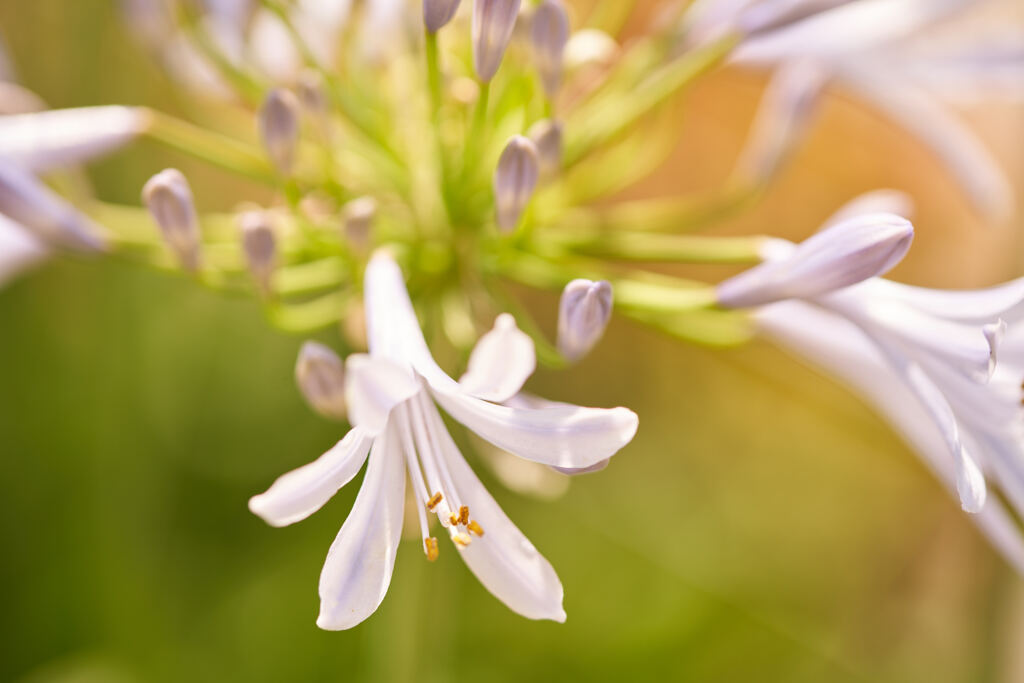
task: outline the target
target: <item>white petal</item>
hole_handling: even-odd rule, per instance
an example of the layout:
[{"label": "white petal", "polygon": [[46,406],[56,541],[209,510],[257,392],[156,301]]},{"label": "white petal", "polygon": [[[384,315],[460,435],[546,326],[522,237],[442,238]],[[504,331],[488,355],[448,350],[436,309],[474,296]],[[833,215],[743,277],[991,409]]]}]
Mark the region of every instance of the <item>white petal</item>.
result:
[{"label": "white petal", "polygon": [[139,107],[111,106],[98,106],[57,110],[5,116],[0,116],[0,157],[35,173],[41,173],[58,168],[79,164],[103,155],[125,144],[145,129],[150,119],[147,110]]},{"label": "white petal", "polygon": [[1013,188],[999,163],[971,128],[913,84],[887,76],[882,68],[869,69],[861,66],[845,65],[842,72],[842,81],[856,93],[870,102],[929,147],[958,182],[976,208],[992,220],[1001,221],[1012,215],[1014,206]]},{"label": "white petal", "polygon": [[267,491],[250,499],[248,508],[272,526],[285,526],[302,520],[318,510],[358,473],[366,459],[373,439],[363,428],[355,427],[339,442],[315,461],[279,477]]},{"label": "white petal", "polygon": [[497,317],[493,329],[479,339],[470,356],[467,371],[458,382],[465,393],[487,401],[503,402],[515,395],[536,368],[535,348],[532,339],[518,328],[513,317],[507,313]]},{"label": "white petal", "polygon": [[600,409],[582,407],[566,404],[537,409],[519,409],[490,403],[464,395],[459,390],[443,386],[427,377],[436,400],[455,419],[494,445],[524,458],[552,466],[570,468],[587,468],[612,456],[632,439],[638,427],[638,416],[627,408]]},{"label": "white petal", "polygon": [[395,363],[383,358],[377,358],[363,354],[355,354],[348,357],[346,362],[345,385],[345,401],[348,407],[348,414],[352,424],[364,428],[369,434],[376,435],[384,430],[389,414],[395,406],[416,394],[422,388],[410,371]]},{"label": "white petal", "polygon": [[30,231],[35,236],[52,244],[88,251],[103,250],[105,243],[100,228],[53,192],[29,173],[0,158],[0,212]]},{"label": "white petal", "polygon": [[0,288],[8,282],[26,270],[47,258],[49,251],[46,245],[21,226],[0,214]]},{"label": "white petal", "polygon": [[352,509],[329,551],[320,577],[319,592],[321,603],[317,626],[327,630],[341,630],[351,628],[364,620],[378,608],[389,586],[402,529],[405,489],[405,472],[401,453],[396,450],[397,442],[394,428],[390,428],[374,444],[364,480]]},{"label": "white petal", "polygon": [[549,619],[564,623],[566,616],[562,605],[563,589],[554,569],[504,513],[466,463],[444,426],[435,408],[430,406],[428,425],[451,474],[462,503],[468,506],[472,518],[480,524],[484,531],[483,537],[475,537],[467,547],[460,549],[460,553],[472,571],[489,591],[516,613],[532,619]]},{"label": "white petal", "polygon": [[365,281],[367,320],[370,347],[372,355],[409,363],[429,384],[438,402],[457,420],[493,444],[522,457],[549,465],[573,468],[588,467],[612,456],[634,436],[638,425],[637,415],[626,408],[594,409],[563,404],[535,410],[517,409],[494,404],[470,396],[436,364],[428,351],[410,302],[400,270],[388,252],[381,250],[374,255],[367,267]]},{"label": "white petal", "polygon": [[943,290],[912,286],[877,278],[859,286],[875,298],[884,298],[899,301],[922,312],[938,317],[972,323],[985,323],[1000,318],[1010,323],[1024,319],[1024,277],[992,287],[967,290]]}]

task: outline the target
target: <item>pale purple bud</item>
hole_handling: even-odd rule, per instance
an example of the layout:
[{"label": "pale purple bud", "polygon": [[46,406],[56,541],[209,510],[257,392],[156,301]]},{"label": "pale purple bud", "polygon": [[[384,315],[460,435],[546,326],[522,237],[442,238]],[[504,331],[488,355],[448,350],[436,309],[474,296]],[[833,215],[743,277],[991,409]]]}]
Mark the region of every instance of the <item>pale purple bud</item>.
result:
[{"label": "pale purple bud", "polygon": [[578,279],[568,283],[561,296],[559,311],[557,344],[559,352],[569,361],[577,361],[587,354],[602,337],[610,319],[613,307],[613,292],[610,282]]},{"label": "pale purple bud", "polygon": [[159,228],[166,243],[176,255],[184,268],[191,271],[198,270],[199,263],[200,231],[192,193],[189,185],[183,174],[175,169],[165,169],[151,178],[145,185],[142,192],[142,197],[151,215]]},{"label": "pale purple bud", "polygon": [[319,116],[323,115],[327,111],[328,106],[323,84],[323,80],[319,74],[312,70],[305,70],[300,74],[296,86],[298,98],[302,106],[307,112]]},{"label": "pale purple bud", "polygon": [[428,32],[435,33],[452,20],[459,7],[461,0],[423,0],[423,7],[424,21]]},{"label": "pale purple bud", "polygon": [[716,292],[719,305],[730,308],[747,308],[789,298],[812,299],[886,273],[904,257],[912,242],[914,231],[911,223],[898,215],[881,213],[860,215],[832,224],[793,248],[787,253],[776,249],[777,260],[765,262],[719,284]]},{"label": "pale purple bud", "polygon": [[530,36],[534,59],[545,91],[549,98],[554,97],[560,86],[562,71],[563,55],[569,36],[569,24],[567,14],[561,0],[544,0],[535,10],[532,19]]},{"label": "pale purple bud", "polygon": [[377,212],[377,201],[371,197],[361,197],[348,202],[343,208],[343,226],[345,238],[353,245],[359,248],[366,248],[370,240],[370,235]]},{"label": "pale purple bud", "polygon": [[335,420],[344,420],[346,415],[345,402],[344,366],[339,356],[327,346],[313,341],[307,341],[301,346],[295,369],[296,384],[309,406],[320,415]]},{"label": "pale purple bud", "polygon": [[515,228],[536,187],[539,175],[539,162],[537,150],[533,142],[522,136],[513,136],[501,154],[494,176],[493,186],[495,195],[496,217],[499,229],[505,232],[510,232]]},{"label": "pale purple bud", "polygon": [[514,28],[522,0],[474,0],[472,27],[472,36],[474,56],[474,65],[478,78],[484,82],[489,82],[494,76],[500,65]]},{"label": "pale purple bud", "polygon": [[265,296],[271,292],[271,279],[277,264],[278,253],[276,236],[270,217],[266,212],[257,210],[244,212],[237,218],[243,252],[250,272]]},{"label": "pale purple bud", "polygon": [[529,130],[527,135],[536,147],[541,175],[546,176],[553,175],[561,169],[563,156],[563,124],[558,120],[544,119],[534,124]]},{"label": "pale purple bud", "polygon": [[260,110],[258,120],[261,138],[271,160],[281,173],[286,175],[290,174],[294,163],[299,140],[300,126],[300,105],[295,95],[287,89],[279,88],[271,91],[266,97]]}]

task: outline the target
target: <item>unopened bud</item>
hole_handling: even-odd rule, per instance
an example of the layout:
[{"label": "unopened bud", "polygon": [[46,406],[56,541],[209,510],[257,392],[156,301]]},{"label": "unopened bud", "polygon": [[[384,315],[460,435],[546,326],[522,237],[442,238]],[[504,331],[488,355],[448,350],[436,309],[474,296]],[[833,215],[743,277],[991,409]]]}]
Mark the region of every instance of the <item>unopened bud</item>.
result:
[{"label": "unopened bud", "polygon": [[327,101],[323,85],[323,80],[317,72],[310,70],[305,70],[300,75],[296,87],[299,102],[306,111],[317,116],[321,116],[325,114],[328,108]]},{"label": "unopened bud", "polygon": [[492,79],[499,67],[513,31],[520,8],[521,0],[474,0],[472,27],[472,36],[474,52],[474,65],[477,75],[481,81],[488,82]]},{"label": "unopened bud", "polygon": [[545,91],[549,98],[556,94],[561,83],[563,53],[569,37],[569,23],[565,8],[560,0],[544,0],[535,10],[532,20],[530,35],[534,59]]},{"label": "unopened bud", "polygon": [[914,233],[912,224],[902,217],[891,214],[880,213],[856,216],[827,227],[785,253],[781,250],[774,250],[781,257],[763,263],[721,283],[717,288],[717,300],[720,305],[730,308],[752,307],[790,298],[812,299],[852,285],[887,272],[901,260],[909,249]]},{"label": "unopened bud", "polygon": [[504,149],[499,159],[493,181],[496,209],[496,217],[499,229],[505,232],[510,232],[516,227],[523,211],[532,196],[539,177],[539,162],[537,150],[533,142],[522,136],[514,136]]},{"label": "unopened bud", "polygon": [[277,242],[273,227],[268,214],[262,211],[247,211],[239,216],[238,223],[243,251],[249,269],[263,294],[269,295],[271,287],[271,278],[277,263]]},{"label": "unopened bud", "polygon": [[294,164],[299,139],[300,125],[300,107],[298,99],[291,91],[279,88],[273,90],[267,95],[259,112],[259,128],[263,143],[272,161],[281,173],[289,175]]},{"label": "unopened bud", "polygon": [[546,176],[554,175],[561,169],[563,154],[563,127],[561,122],[549,119],[544,119],[534,124],[529,130],[527,134],[536,147],[541,175]]},{"label": "unopened bud", "polygon": [[344,368],[342,360],[333,350],[317,342],[307,341],[301,346],[295,369],[296,383],[307,403],[319,414],[330,419],[344,420],[346,415],[344,392]]},{"label": "unopened bud", "polygon": [[584,279],[578,279],[568,283],[561,296],[559,312],[557,345],[560,353],[569,361],[577,361],[589,352],[601,338],[609,322],[613,306],[613,291],[610,283],[606,281],[592,281]]},{"label": "unopened bud", "polygon": [[170,168],[155,174],[145,185],[142,192],[143,199],[151,215],[158,226],[166,243],[177,256],[183,267],[191,272],[199,268],[200,231],[192,193],[189,185],[183,174],[176,169]]},{"label": "unopened bud", "polygon": [[371,232],[377,211],[377,201],[371,197],[361,197],[348,202],[343,209],[343,225],[345,238],[354,246],[364,249],[369,244]]},{"label": "unopened bud", "polygon": [[460,4],[460,0],[423,0],[423,7],[424,21],[428,32],[435,33],[448,23],[454,16]]}]

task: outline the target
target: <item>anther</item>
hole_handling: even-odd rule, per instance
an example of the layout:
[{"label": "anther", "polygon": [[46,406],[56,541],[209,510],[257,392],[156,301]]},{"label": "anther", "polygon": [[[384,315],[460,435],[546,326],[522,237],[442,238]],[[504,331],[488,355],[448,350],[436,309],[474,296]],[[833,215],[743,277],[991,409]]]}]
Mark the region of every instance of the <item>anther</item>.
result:
[{"label": "anther", "polygon": [[438,540],[434,537],[424,538],[424,549],[428,561],[433,562],[437,560],[439,553]]},{"label": "anther", "polygon": [[472,541],[471,537],[465,533],[460,532],[452,535],[452,540],[458,547],[463,548],[469,546]]},{"label": "anther", "polygon": [[437,506],[443,499],[442,493],[438,491],[439,492],[434,493],[426,505],[427,511],[434,512]]},{"label": "anther", "polygon": [[462,525],[467,525],[469,522],[469,510],[468,506],[460,506],[459,513],[458,523]]},{"label": "anther", "polygon": [[478,522],[474,520],[470,520],[467,526],[468,530],[473,534],[481,538],[484,534],[484,530]]},{"label": "anther", "polygon": [[459,523],[459,517],[453,513],[449,516],[449,521],[451,526],[457,526]]}]

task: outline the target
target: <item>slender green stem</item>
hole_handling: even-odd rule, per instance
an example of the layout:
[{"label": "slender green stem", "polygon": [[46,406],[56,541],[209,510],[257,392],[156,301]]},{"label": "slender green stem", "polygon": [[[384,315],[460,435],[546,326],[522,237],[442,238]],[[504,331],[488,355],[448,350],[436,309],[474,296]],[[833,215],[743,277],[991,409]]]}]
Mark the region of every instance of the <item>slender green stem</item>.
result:
[{"label": "slender green stem", "polygon": [[278,178],[273,168],[262,153],[257,149],[244,143],[159,112],[151,111],[149,125],[145,132],[147,136],[156,141],[224,169],[270,185],[277,185]]},{"label": "slender green stem", "polygon": [[673,235],[639,232],[607,231],[588,231],[582,234],[558,233],[552,230],[544,230],[539,233],[545,239],[559,244],[563,247],[588,256],[627,261],[656,262],[679,262],[713,264],[755,263],[760,261],[759,249],[764,238],[755,236],[731,237],[722,237],[695,235]]}]

